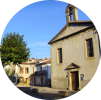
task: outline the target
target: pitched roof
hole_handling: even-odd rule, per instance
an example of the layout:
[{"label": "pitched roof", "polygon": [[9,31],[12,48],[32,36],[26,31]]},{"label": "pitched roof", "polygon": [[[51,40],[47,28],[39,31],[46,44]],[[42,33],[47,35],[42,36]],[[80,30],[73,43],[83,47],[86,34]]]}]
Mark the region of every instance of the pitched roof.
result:
[{"label": "pitched roof", "polygon": [[65,25],[59,33],[54,37],[50,40],[48,44],[52,44],[53,43],[64,39],[79,33],[95,26],[93,24],[91,21],[72,21],[67,24],[69,25]]},{"label": "pitched roof", "polygon": [[80,20],[76,21],[71,21],[67,24],[71,25],[75,24],[73,25],[79,25],[77,26],[81,25],[85,25],[83,26],[88,25],[92,25],[93,24],[92,21],[88,20]]},{"label": "pitched roof", "polygon": [[37,62],[37,65],[41,65],[50,64],[51,62],[51,60],[49,59],[44,59],[44,60],[39,62],[38,64]]},{"label": "pitched roof", "polygon": [[37,63],[34,62],[23,62],[20,64],[25,65],[32,65]]}]

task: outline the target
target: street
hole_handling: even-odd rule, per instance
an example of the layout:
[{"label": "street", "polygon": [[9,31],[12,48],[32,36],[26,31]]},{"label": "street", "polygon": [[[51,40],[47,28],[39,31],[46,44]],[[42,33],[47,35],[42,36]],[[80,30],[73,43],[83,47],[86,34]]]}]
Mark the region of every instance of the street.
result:
[{"label": "street", "polygon": [[[67,97],[66,95],[65,97],[65,93],[67,92],[63,91],[57,91],[57,92],[53,90],[53,93],[52,91],[50,92],[49,93],[48,88],[46,92],[43,90],[44,91],[40,91],[36,88],[31,89],[30,87],[18,87],[19,89],[28,94],[32,96],[33,97],[40,98],[38,99],[50,100],[54,100],[63,98]],[[71,95],[75,93],[73,92],[68,92],[68,96],[70,96]]]}]

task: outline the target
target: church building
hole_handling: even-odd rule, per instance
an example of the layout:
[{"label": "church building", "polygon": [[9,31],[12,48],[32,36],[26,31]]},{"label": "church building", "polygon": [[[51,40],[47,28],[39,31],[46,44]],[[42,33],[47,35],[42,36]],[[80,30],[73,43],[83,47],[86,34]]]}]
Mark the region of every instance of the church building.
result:
[{"label": "church building", "polygon": [[72,91],[74,90],[74,91],[78,90],[82,88],[90,81],[94,74],[97,68],[99,62],[100,56],[100,44],[98,34],[94,25],[91,20],[79,20],[78,13],[78,9],[75,7],[71,5],[68,5],[66,9],[66,24],[61,30],[53,39],[49,41],[49,45],[51,46],[51,84],[52,88],[60,89],[64,89]]}]

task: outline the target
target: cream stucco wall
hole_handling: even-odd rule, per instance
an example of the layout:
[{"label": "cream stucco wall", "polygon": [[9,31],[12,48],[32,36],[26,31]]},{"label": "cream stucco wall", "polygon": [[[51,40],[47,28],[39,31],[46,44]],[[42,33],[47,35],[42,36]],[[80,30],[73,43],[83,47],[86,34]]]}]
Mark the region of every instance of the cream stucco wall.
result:
[{"label": "cream stucco wall", "polygon": [[[34,64],[30,65],[29,63],[29,65],[25,64],[20,64],[20,66],[17,73],[18,75],[19,76],[25,78],[29,78],[34,72],[35,65]],[[23,69],[23,73],[20,72],[20,68],[22,67]],[[26,68],[28,68],[28,73],[25,72]]]},{"label": "cream stucco wall", "polygon": [[[99,61],[100,58],[99,51],[98,37],[97,34],[93,34],[93,30],[91,29],[90,29],[86,31],[81,33],[78,33],[78,35],[73,36],[67,39],[62,40],[52,44],[51,47],[51,52],[52,64],[51,73],[52,83],[51,83],[53,88],[67,89],[68,87],[68,79],[66,77],[67,73],[68,72],[64,70],[69,64],[74,63],[80,66],[79,76],[80,74],[84,74],[84,80],[90,81],[89,80],[91,79],[95,72],[97,68]],[[94,53],[94,57],[87,57],[86,38],[87,40],[88,38],[92,38],[93,39]],[[63,63],[61,64],[60,65],[57,61],[57,50],[58,48],[62,48],[63,56]],[[81,87],[81,81],[80,83],[80,89]]]}]

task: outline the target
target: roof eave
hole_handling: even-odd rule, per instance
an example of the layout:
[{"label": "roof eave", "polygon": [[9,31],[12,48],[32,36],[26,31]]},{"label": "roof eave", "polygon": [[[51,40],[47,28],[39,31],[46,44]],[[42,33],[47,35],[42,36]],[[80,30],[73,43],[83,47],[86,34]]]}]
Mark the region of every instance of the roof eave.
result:
[{"label": "roof eave", "polygon": [[58,41],[63,40],[70,37],[78,34],[79,33],[86,31],[86,30],[94,27],[94,25],[90,26],[89,26],[83,29],[78,31],[66,36],[59,39],[53,41],[53,38],[48,44],[50,45]]}]

